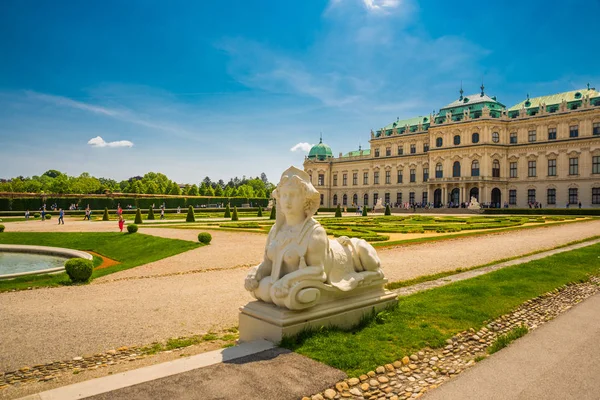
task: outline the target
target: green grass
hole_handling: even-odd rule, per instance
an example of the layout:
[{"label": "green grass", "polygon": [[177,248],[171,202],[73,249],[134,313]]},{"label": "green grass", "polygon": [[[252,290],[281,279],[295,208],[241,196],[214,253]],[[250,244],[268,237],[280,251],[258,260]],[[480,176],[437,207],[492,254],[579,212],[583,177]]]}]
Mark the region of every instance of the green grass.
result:
[{"label": "green grass", "polygon": [[[155,261],[199,247],[201,243],[174,239],[168,239],[138,233],[134,234],[118,233],[73,233],[5,232],[0,235],[0,244],[17,244],[62,247],[86,251],[92,251],[119,262],[120,264],[107,268],[95,270],[91,278],[95,278]],[[55,286],[69,282],[66,273],[48,275],[38,275],[0,281],[0,292],[13,289],[27,289],[28,287]]]},{"label": "green grass", "polygon": [[489,354],[493,354],[502,349],[508,346],[512,342],[528,333],[529,330],[527,326],[523,325],[512,328],[507,334],[498,336],[497,338],[487,350]]},{"label": "green grass", "polygon": [[202,335],[197,335],[188,337],[170,338],[164,343],[160,343],[156,342],[141,348],[140,353],[147,355],[152,355],[164,351],[179,349],[206,342],[213,342],[220,341],[224,342],[222,347],[229,347],[235,344],[235,341],[240,335],[230,333],[219,335],[210,331],[209,333]]},{"label": "green grass", "polygon": [[587,280],[590,274],[600,274],[600,243],[590,246],[523,264],[506,268],[468,280],[455,283],[442,287],[400,298],[397,306],[378,314],[376,318],[365,321],[358,327],[348,331],[332,328],[321,329],[316,332],[304,332],[297,336],[283,339],[281,345],[309,357],[344,371],[351,376],[357,376],[378,366],[390,363],[425,347],[439,348],[444,346],[446,339],[469,328],[479,329],[489,321],[509,312],[525,301],[568,283]]}]

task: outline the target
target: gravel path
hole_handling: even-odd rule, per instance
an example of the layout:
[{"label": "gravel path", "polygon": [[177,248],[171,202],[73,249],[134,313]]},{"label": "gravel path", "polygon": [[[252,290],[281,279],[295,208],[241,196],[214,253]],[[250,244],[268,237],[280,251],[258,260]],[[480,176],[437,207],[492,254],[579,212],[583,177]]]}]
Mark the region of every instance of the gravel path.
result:
[{"label": "gravel path", "polygon": [[[100,280],[88,286],[41,289],[0,294],[0,372],[35,364],[61,360],[107,350],[125,345],[144,344],[177,336],[196,334],[237,325],[238,308],[250,300],[250,296],[242,287],[247,268],[232,268],[253,260],[259,262],[267,236],[244,233],[214,232],[213,244],[151,264],[108,276],[104,283]],[[549,248],[572,241],[592,236],[600,232],[600,220],[581,223],[551,226],[525,230],[379,250],[386,274],[391,281],[410,278],[438,272],[479,265],[495,260]],[[185,239],[197,235],[197,230],[147,229],[146,233]],[[163,277],[140,278],[155,273],[213,268],[230,268]],[[84,223],[82,227],[74,223],[63,226],[76,230],[112,228],[105,223]],[[53,230],[59,227],[54,225],[46,227]]]}]

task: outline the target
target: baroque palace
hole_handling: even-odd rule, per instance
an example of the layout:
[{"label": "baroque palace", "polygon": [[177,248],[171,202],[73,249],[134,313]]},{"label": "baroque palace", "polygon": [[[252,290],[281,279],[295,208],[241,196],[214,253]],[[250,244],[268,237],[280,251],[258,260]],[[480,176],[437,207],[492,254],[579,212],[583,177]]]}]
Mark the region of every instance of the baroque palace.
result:
[{"label": "baroque palace", "polygon": [[441,109],[436,114],[395,121],[371,134],[370,149],[361,149],[334,157],[329,146],[321,142],[312,147],[304,163],[304,168],[321,194],[321,203],[324,207],[375,205],[381,198],[384,204],[399,205],[410,203],[433,203],[435,207],[460,204],[474,197],[487,207],[526,207],[537,202],[545,208],[573,206],[600,207],[600,93],[588,85],[586,89],[527,99],[509,108],[486,94],[482,84],[480,93],[464,97],[461,89],[459,98]]}]

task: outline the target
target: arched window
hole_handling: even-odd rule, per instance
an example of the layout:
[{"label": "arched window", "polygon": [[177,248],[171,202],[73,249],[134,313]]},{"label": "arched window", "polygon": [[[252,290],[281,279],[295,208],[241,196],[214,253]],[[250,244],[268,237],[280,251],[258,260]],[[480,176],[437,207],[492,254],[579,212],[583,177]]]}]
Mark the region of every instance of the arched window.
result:
[{"label": "arched window", "polygon": [[369,198],[368,194],[364,194],[363,203],[363,205],[368,205],[368,198]]},{"label": "arched window", "polygon": [[352,199],[353,205],[353,206],[357,206],[358,204],[358,198],[357,194],[354,194],[353,197],[353,201]]},{"label": "arched window", "polygon": [[478,160],[474,160],[472,163],[471,168],[471,176],[475,177],[480,176],[479,165],[479,164]]},{"label": "arched window", "polygon": [[334,195],[333,198],[333,205],[336,206],[337,204],[338,199],[337,195]]},{"label": "arched window", "polygon": [[495,177],[500,177],[500,164],[498,160],[493,160],[492,167],[492,176]]},{"label": "arched window", "polygon": [[342,205],[344,206],[347,206],[347,196],[345,193],[342,198],[342,203],[343,201]]},{"label": "arched window", "polygon": [[436,140],[436,147],[442,147],[443,143],[443,141],[441,137],[438,137]]},{"label": "arched window", "polygon": [[472,143],[478,143],[479,141],[479,132],[478,134],[477,132],[472,134]]},{"label": "arched window", "polygon": [[459,161],[455,161],[453,164],[453,177],[460,177],[461,172],[461,168],[460,163]]},{"label": "arched window", "polygon": [[497,132],[493,132],[492,135],[492,142],[494,143],[498,143],[499,141],[499,133]]},{"label": "arched window", "polygon": [[438,178],[443,178],[443,168],[441,163],[437,163],[435,169],[435,177]]},{"label": "arched window", "polygon": [[460,135],[455,135],[453,139],[454,143],[454,145],[460,145],[461,141],[461,139]]}]

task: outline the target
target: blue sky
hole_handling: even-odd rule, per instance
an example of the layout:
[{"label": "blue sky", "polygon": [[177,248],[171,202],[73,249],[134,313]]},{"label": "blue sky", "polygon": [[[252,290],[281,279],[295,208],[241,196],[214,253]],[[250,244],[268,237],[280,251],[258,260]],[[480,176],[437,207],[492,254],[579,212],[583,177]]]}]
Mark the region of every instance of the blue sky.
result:
[{"label": "blue sky", "polygon": [[531,1],[505,7],[501,1],[476,3],[404,0],[347,0],[127,1],[7,0],[0,2],[0,178],[40,174],[49,169],[58,169],[77,176],[83,171],[120,180],[150,171],[162,172],[179,183],[197,183],[205,176],[226,180],[234,176],[256,176],[264,171],[273,183],[288,165],[301,166],[306,153],[301,150],[291,151],[297,144],[318,142],[320,132],[336,154],[368,146],[370,132],[396,119],[428,114],[457,98],[461,80],[466,94],[477,93],[483,77],[487,93],[510,107],[529,95],[533,97],[600,84],[598,29],[599,1]]}]

